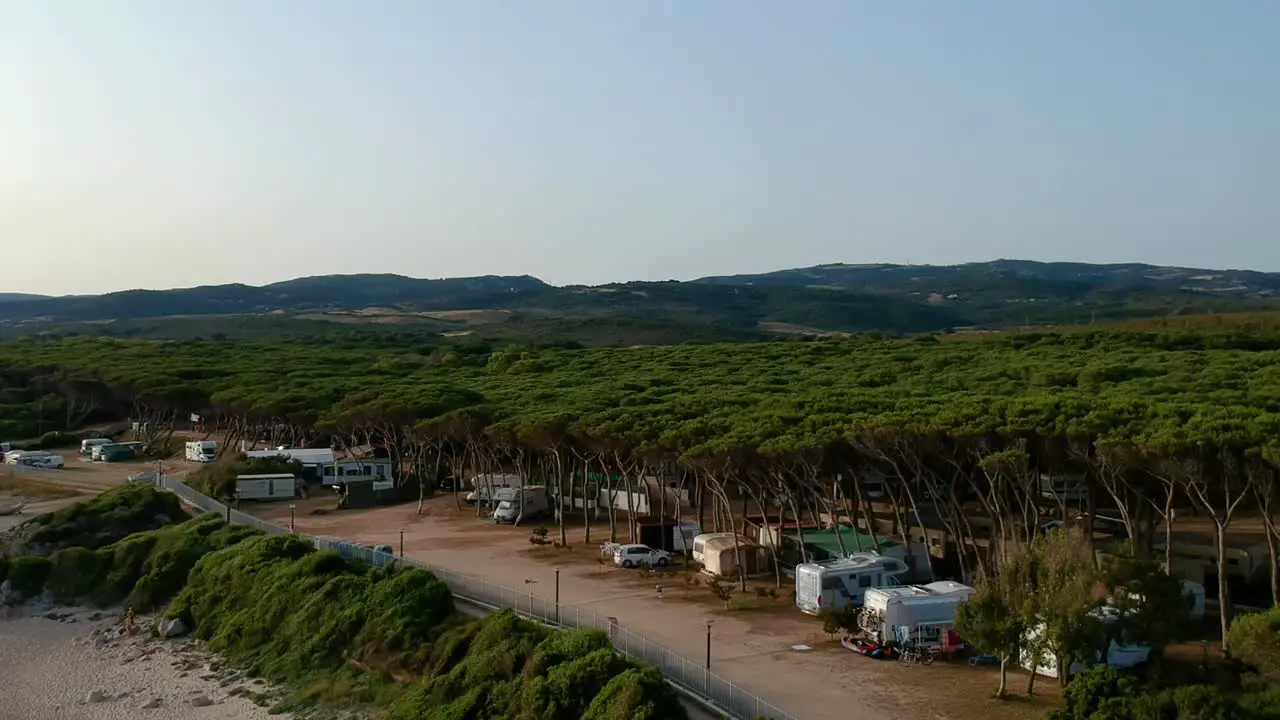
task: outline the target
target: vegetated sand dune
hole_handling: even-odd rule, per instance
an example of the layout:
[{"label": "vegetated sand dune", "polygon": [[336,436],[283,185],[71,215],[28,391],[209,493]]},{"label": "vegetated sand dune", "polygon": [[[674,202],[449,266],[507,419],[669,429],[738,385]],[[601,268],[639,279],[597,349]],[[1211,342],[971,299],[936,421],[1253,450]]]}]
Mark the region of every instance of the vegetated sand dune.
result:
[{"label": "vegetated sand dune", "polygon": [[139,617],[140,632],[117,637],[114,629],[120,627],[119,614],[68,610],[47,616],[25,616],[0,620],[0,668],[4,668],[3,694],[0,698],[0,720],[229,720],[264,720],[291,716],[269,714],[269,699],[260,707],[252,697],[271,693],[263,682],[247,680],[231,670],[217,669],[217,658],[190,640],[163,640],[151,637],[146,621]]}]

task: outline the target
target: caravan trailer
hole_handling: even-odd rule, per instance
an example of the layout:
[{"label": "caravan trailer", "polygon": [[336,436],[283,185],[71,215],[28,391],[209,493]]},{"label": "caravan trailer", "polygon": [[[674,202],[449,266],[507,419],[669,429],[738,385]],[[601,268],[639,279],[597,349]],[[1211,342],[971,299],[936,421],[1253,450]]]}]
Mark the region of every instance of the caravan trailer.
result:
[{"label": "caravan trailer", "polygon": [[859,626],[879,643],[902,642],[901,635],[920,645],[940,645],[945,631],[954,625],[957,607],[974,594],[974,588],[952,581],[940,581],[923,585],[874,588],[867,589],[863,610],[859,618]]},{"label": "caravan trailer", "polygon": [[113,442],[111,439],[105,438],[93,438],[91,439],[85,439],[81,441],[80,454],[82,456],[88,457],[92,455],[93,448],[99,446],[109,444]]},{"label": "caravan trailer", "polygon": [[893,586],[898,584],[898,577],[908,572],[910,568],[900,559],[882,556],[874,552],[853,553],[846,558],[798,565],[795,569],[796,593],[796,605],[804,613],[816,615],[825,609],[837,610],[849,604],[859,606],[863,603],[866,590],[873,587]]}]

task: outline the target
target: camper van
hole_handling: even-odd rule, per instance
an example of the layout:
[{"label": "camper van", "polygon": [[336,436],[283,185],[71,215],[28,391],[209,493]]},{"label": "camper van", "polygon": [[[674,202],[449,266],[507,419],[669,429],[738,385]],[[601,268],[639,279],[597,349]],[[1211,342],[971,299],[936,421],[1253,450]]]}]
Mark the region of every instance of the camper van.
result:
[{"label": "camper van", "polygon": [[185,460],[193,462],[213,462],[216,458],[216,442],[212,441],[190,441],[185,444]]},{"label": "camper van", "polygon": [[14,450],[5,454],[5,463],[16,465],[20,464],[25,465],[30,465],[35,459],[49,456],[53,454],[46,451],[22,450]]},{"label": "camper van", "polygon": [[501,488],[518,488],[524,485],[522,476],[514,474],[484,474],[472,477],[471,482],[474,489],[465,496],[465,501],[469,503],[485,505],[499,500],[491,495]]},{"label": "camper van", "polygon": [[521,489],[507,489],[499,490],[494,494],[500,497],[492,514],[492,518],[495,523],[515,523],[536,518],[550,511],[550,503],[546,488],[542,486],[527,486]]},{"label": "camper van", "polygon": [[954,625],[957,607],[976,592],[973,588],[954,581],[942,581],[923,585],[871,588],[866,591],[863,608],[859,618],[859,626],[881,644],[892,642],[903,644],[908,642],[923,646],[941,646],[946,631]]},{"label": "camper van", "polygon": [[27,453],[19,457],[17,464],[21,466],[42,469],[60,469],[64,467],[64,460],[62,456],[45,453],[39,453],[34,455]]},{"label": "camper van", "polygon": [[801,611],[811,615],[817,615],[824,609],[837,610],[849,604],[859,606],[863,604],[866,590],[873,587],[893,586],[898,584],[897,578],[909,571],[907,564],[896,558],[885,557],[875,552],[853,553],[846,558],[798,565],[795,569],[796,604]]},{"label": "camper van", "polygon": [[113,441],[106,438],[94,438],[92,439],[85,439],[81,441],[79,454],[82,456],[88,457],[92,455],[93,447],[109,444]]}]

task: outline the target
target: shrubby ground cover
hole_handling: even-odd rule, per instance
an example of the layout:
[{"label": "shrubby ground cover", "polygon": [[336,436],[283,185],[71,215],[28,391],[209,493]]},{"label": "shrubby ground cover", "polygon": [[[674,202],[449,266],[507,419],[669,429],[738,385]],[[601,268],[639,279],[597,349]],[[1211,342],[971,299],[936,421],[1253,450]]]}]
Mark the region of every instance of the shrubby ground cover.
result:
[{"label": "shrubby ground cover", "polygon": [[[556,632],[504,612],[477,621],[457,614],[449,589],[431,573],[415,568],[372,569],[347,561],[333,551],[320,552],[298,536],[268,536],[249,528],[227,525],[214,513],[188,519],[171,494],[141,486],[125,486],[63,511],[38,518],[39,550],[47,554],[7,557],[0,578],[28,599],[45,592],[58,601],[112,605],[123,602],[142,612],[164,608],[167,615],[181,619],[211,647],[250,673],[295,688],[281,708],[312,704],[384,706],[390,718],[527,718],[531,720],[684,718],[684,710],[657,670],[615,654],[602,633],[584,631]],[[85,532],[97,525],[111,530]]]}]

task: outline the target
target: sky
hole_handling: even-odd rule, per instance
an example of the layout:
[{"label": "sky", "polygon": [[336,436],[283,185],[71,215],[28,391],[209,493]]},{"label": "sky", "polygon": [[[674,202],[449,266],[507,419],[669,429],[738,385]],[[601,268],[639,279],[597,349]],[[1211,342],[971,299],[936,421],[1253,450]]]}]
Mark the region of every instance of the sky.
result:
[{"label": "sky", "polygon": [[392,272],[421,278],[526,273],[556,284],[675,279],[843,262],[953,263],[1001,258],[1170,264],[1280,270],[1280,4],[1271,0],[967,0],[960,2],[681,0],[331,1],[0,0],[0,266],[0,291],[60,294],[241,282],[252,284],[329,273]]}]

